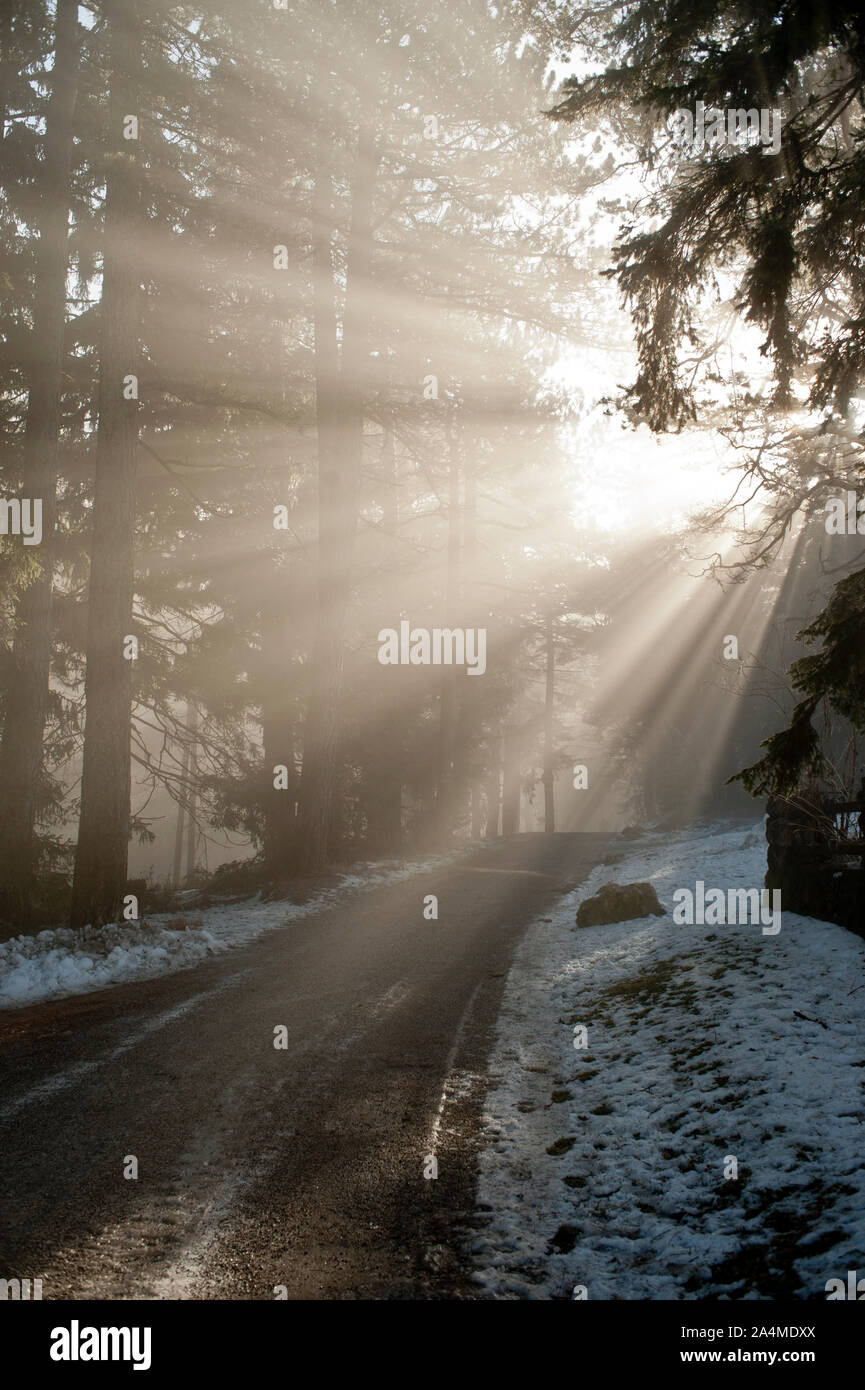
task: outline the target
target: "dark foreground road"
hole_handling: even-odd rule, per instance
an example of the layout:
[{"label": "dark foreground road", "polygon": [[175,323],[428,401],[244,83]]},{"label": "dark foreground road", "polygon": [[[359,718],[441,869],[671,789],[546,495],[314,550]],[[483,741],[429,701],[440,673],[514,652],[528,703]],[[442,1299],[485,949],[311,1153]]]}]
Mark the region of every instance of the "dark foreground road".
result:
[{"label": "dark foreground road", "polygon": [[[0,1015],[0,1277],[43,1278],[43,1298],[273,1298],[275,1285],[285,1286],[288,1298],[466,1298],[474,1293],[459,1247],[472,1213],[478,1111],[503,981],[521,931],[552,897],[578,883],[598,859],[604,835],[515,836],[454,867],[366,891],[212,963],[162,979]],[[434,892],[440,901],[438,921],[423,919],[423,896]],[[287,1028],[288,1048],[273,1048],[276,1025]],[[128,1156],[138,1158],[138,1180],[123,1178]],[[436,1180],[423,1177],[430,1155],[439,1164]]]}]

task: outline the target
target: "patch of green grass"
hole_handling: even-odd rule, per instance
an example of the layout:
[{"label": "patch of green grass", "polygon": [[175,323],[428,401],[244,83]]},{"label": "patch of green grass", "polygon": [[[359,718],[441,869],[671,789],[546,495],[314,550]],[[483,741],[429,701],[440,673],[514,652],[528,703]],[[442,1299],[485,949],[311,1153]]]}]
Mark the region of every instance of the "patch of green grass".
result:
[{"label": "patch of green grass", "polygon": [[635,975],[608,986],[600,992],[597,1000],[612,1003],[617,1002],[645,1004],[655,1002],[665,991],[674,975],[674,961],[660,961],[653,966],[644,968]]}]

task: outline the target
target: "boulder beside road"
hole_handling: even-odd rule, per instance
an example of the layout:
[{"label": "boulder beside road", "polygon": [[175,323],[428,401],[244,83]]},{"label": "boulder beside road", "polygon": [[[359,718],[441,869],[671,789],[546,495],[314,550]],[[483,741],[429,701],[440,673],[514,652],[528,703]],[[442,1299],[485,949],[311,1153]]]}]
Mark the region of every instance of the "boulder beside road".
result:
[{"label": "boulder beside road", "polygon": [[665,915],[665,910],[659,901],[654,886],[647,882],[627,884],[608,883],[602,886],[596,894],[580,903],[577,911],[576,924],[579,928],[622,922],[651,915]]}]

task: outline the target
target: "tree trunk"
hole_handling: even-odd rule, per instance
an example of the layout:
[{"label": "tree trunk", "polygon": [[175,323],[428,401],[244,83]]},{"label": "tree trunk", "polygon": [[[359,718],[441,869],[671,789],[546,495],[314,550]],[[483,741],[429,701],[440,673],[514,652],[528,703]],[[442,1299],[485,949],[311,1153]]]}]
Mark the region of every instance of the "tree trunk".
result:
[{"label": "tree trunk", "polygon": [[490,771],[485,783],[486,817],[484,835],[485,839],[493,839],[499,836],[501,797],[500,774],[500,759],[497,753],[495,759],[495,765]]},{"label": "tree trunk", "polygon": [[[488,771],[484,762],[483,707],[483,689],[485,682],[479,678],[471,678],[462,683],[456,741],[457,755],[463,767],[469,784],[471,839],[478,839],[482,836],[484,816],[484,780]],[[463,621],[473,626],[481,626],[485,622],[478,594],[477,492],[477,437],[473,430],[468,440],[464,439],[462,454],[463,468],[462,543],[460,570]]]},{"label": "tree trunk", "polygon": [[520,730],[514,725],[505,726],[504,737],[502,808],[502,834],[505,836],[518,833],[520,829],[520,751],[521,739]]},{"label": "tree trunk", "polygon": [[553,618],[551,611],[547,616],[545,626],[546,650],[546,670],[544,732],[544,762],[543,777],[545,808],[544,829],[547,834],[555,831],[554,765],[554,696],[555,652]]},{"label": "tree trunk", "polygon": [[117,917],[126,881],[130,819],[131,662],[124,657],[124,638],[132,633],[135,507],[135,458],[137,438],[137,401],[123,398],[123,377],[136,371],[140,301],[137,265],[139,229],[139,182],[135,141],[123,139],[123,116],[138,113],[141,34],[137,0],[113,0],[109,8],[112,77],[110,97],[101,314],[101,347],[97,443],[89,593],[85,692],[86,714],[80,817],[71,914],[71,925],[100,924]]},{"label": "tree trunk", "polygon": [[190,750],[188,741],[184,740],[181,752],[181,780],[179,790],[179,799],[177,805],[177,815],[175,825],[175,837],[172,876],[171,883],[174,888],[180,888],[182,881],[182,861],[184,838],[185,812],[185,798],[187,794],[189,759]]},{"label": "tree trunk", "polygon": [[[366,825],[365,831],[366,851],[369,855],[396,856],[402,852],[402,804],[405,748],[406,739],[404,697],[401,681],[392,679],[392,673],[386,669],[381,672],[380,700],[376,704],[370,720],[370,731],[364,742],[365,762],[362,779],[362,802]],[[380,562],[384,571],[398,571],[402,559],[396,538],[399,521],[399,487],[394,435],[389,423],[384,423],[381,447],[381,485],[382,531],[380,542]]]},{"label": "tree trunk", "polygon": [[[434,840],[442,843],[451,837],[454,826],[456,803],[456,744],[458,709],[457,667],[443,665],[441,669],[438,752],[436,784]],[[450,629],[456,620],[460,588],[460,468],[455,419],[451,413],[447,429],[448,446],[447,563],[444,626]]]},{"label": "tree trunk", "polygon": [[[265,803],[264,854],[266,874],[278,879],[286,877],[290,872],[295,851],[297,780],[295,768],[294,727],[291,711],[286,707],[287,703],[277,687],[262,708],[263,741],[267,787]],[[278,789],[273,787],[274,769],[278,766],[286,766],[288,787]]]},{"label": "tree trunk", "polygon": [[67,233],[70,198],[69,184],[74,113],[78,87],[80,40],[77,0],[57,0],[52,91],[46,118],[45,157],[42,170],[30,379],[24,443],[24,483],[27,496],[42,501],[41,571],[22,594],[16,613],[16,629],[6,696],[6,715],[0,754],[0,916],[14,929],[30,921],[36,846],[34,832],[37,815],[52,644],[51,622],[58,441],[62,387],[63,342],[66,307]]},{"label": "tree trunk", "polygon": [[197,808],[196,789],[198,769],[197,749],[198,707],[194,701],[190,701],[188,708],[188,725],[190,736],[189,761],[189,800],[187,826],[186,865],[186,880],[191,883],[196,869],[196,860],[198,841]]},{"label": "tree trunk", "polygon": [[402,769],[383,738],[375,737],[367,748],[369,762],[364,770],[362,786],[362,805],[366,823],[365,832],[366,852],[370,855],[394,856],[401,853],[402,843]]},{"label": "tree trunk", "polygon": [[337,367],[337,338],[330,222],[331,176],[323,169],[317,181],[314,211],[314,305],[316,406],[318,441],[318,619],[311,700],[306,723],[303,764],[299,866],[306,873],[318,872],[326,863],[332,827],[341,718],[344,629],[356,529],[358,477],[362,446],[373,195],[376,164],[375,144],[370,130],[361,128],[353,187],[341,359]]},{"label": "tree trunk", "polygon": [[483,829],[483,786],[480,778],[473,778],[471,785],[471,827],[470,834],[473,841],[481,838]]}]

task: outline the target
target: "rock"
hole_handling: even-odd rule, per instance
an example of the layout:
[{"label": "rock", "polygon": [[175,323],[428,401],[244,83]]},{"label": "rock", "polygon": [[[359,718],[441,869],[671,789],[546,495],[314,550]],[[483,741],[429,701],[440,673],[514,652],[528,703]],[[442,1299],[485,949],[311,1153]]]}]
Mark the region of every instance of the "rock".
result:
[{"label": "rock", "polygon": [[584,900],[578,907],[576,923],[579,928],[627,921],[651,915],[665,915],[665,910],[660,903],[653,885],[647,882],[627,884],[608,883],[602,886],[595,895]]},{"label": "rock", "polygon": [[550,1243],[550,1249],[562,1253],[570,1253],[575,1246],[579,1233],[577,1228],[569,1224],[564,1224],[559,1227]]}]

